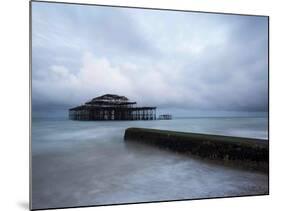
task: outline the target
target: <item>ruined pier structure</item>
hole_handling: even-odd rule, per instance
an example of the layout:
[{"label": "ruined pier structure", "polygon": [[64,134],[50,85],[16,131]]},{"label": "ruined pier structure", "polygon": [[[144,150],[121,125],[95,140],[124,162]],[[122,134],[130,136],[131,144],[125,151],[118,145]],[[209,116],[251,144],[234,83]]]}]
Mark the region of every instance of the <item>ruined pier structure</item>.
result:
[{"label": "ruined pier structure", "polygon": [[134,106],[138,103],[134,102],[130,102],[128,98],[124,96],[120,96],[111,94],[107,94],[92,99],[91,101],[87,102],[83,105],[79,106],[69,109],[69,119],[74,120],[156,120],[156,107],[140,107]]}]

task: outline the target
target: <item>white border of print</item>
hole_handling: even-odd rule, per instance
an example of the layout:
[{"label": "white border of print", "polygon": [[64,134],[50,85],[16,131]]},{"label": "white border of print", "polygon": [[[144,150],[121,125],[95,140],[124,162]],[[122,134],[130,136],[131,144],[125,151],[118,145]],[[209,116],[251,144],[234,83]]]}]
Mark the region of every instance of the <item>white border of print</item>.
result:
[{"label": "white border of print", "polygon": [[[29,197],[28,193],[29,183],[29,100],[29,4],[28,0],[11,0],[1,2],[0,13],[0,24],[1,28],[0,51],[1,60],[0,65],[1,75],[0,79],[1,113],[0,124],[1,122],[1,144],[0,151],[1,173],[0,186],[1,210],[27,210]],[[65,0],[69,2],[113,5],[171,9],[247,14],[266,15],[270,16],[270,196],[245,197],[221,199],[213,199],[189,201],[141,204],[69,209],[66,210],[94,210],[105,211],[122,210],[127,211],[132,210],[153,210],[160,209],[164,211],[172,210],[221,210],[225,211],[250,209],[255,211],[274,210],[280,206],[280,159],[278,151],[281,149],[281,136],[278,130],[280,127],[280,112],[281,104],[279,90],[281,90],[280,85],[280,54],[277,49],[280,49],[281,31],[280,25],[281,16],[279,2],[272,0],[263,1],[259,0],[252,1],[250,0],[179,0],[141,0]]]}]

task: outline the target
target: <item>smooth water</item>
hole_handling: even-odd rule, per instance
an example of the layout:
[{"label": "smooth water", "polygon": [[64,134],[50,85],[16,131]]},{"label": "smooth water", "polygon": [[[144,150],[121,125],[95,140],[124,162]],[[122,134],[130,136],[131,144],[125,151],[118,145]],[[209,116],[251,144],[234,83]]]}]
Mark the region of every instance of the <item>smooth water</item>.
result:
[{"label": "smooth water", "polygon": [[195,118],[148,121],[75,121],[60,119],[33,119],[32,124],[32,209],[59,207],[65,207],[138,202],[217,197],[244,195],[263,194],[268,192],[268,175],[261,173],[235,169],[213,164],[197,159],[171,152],[140,144],[124,142],[123,137],[125,129],[129,127],[140,127],[212,134],[226,135],[267,139],[268,135],[268,125],[267,118],[257,117],[245,118]]}]

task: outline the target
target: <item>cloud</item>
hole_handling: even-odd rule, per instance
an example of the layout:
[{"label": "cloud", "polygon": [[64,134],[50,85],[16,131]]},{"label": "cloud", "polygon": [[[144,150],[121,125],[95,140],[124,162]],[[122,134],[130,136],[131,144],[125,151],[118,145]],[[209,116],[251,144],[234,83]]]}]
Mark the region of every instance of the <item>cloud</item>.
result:
[{"label": "cloud", "polygon": [[[60,104],[67,102],[71,104],[76,104],[85,101],[92,97],[106,93],[121,93],[134,99],[140,99],[134,96],[147,96],[152,100],[151,96],[156,96],[161,97],[162,93],[167,93],[169,90],[169,86],[160,72],[152,71],[153,67],[140,67],[132,63],[113,64],[107,57],[99,58],[88,52],[83,54],[81,69],[76,73],[71,72],[64,66],[60,66],[54,65],[49,68],[43,78],[33,79],[34,101],[39,101],[45,104],[47,104],[53,101]],[[145,102],[145,98],[141,98],[142,101]],[[140,78],[139,76],[141,72],[142,76]]]},{"label": "cloud", "polygon": [[32,85],[32,102],[35,107],[62,106],[66,108],[80,104],[98,95],[109,93],[125,95],[142,105],[154,105],[164,109],[169,108],[209,110],[266,111],[268,107],[268,90],[267,19],[263,17],[203,14],[205,13],[190,13],[99,7],[93,7],[55,4],[33,3],[33,23]]}]

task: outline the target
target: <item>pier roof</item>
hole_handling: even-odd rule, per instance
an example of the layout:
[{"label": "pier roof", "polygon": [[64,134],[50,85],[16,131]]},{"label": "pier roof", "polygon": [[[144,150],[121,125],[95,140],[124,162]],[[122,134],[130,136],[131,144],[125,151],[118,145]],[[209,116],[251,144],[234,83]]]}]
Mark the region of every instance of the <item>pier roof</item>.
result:
[{"label": "pier roof", "polygon": [[107,94],[94,98],[91,100],[82,105],[72,108],[71,108],[68,110],[75,111],[83,110],[102,109],[112,109],[116,108],[121,109],[129,109],[133,111],[148,109],[156,109],[156,107],[147,107],[149,106],[141,107],[133,107],[129,105],[131,105],[138,104],[135,102],[131,102],[127,97],[123,96],[116,95],[112,94]]},{"label": "pier roof", "polygon": [[123,96],[121,96],[113,94],[107,94],[94,98],[90,101],[86,102],[86,104],[88,104],[95,105],[93,104],[100,105],[123,105],[136,104],[136,102],[129,102],[129,99],[127,97]]}]

